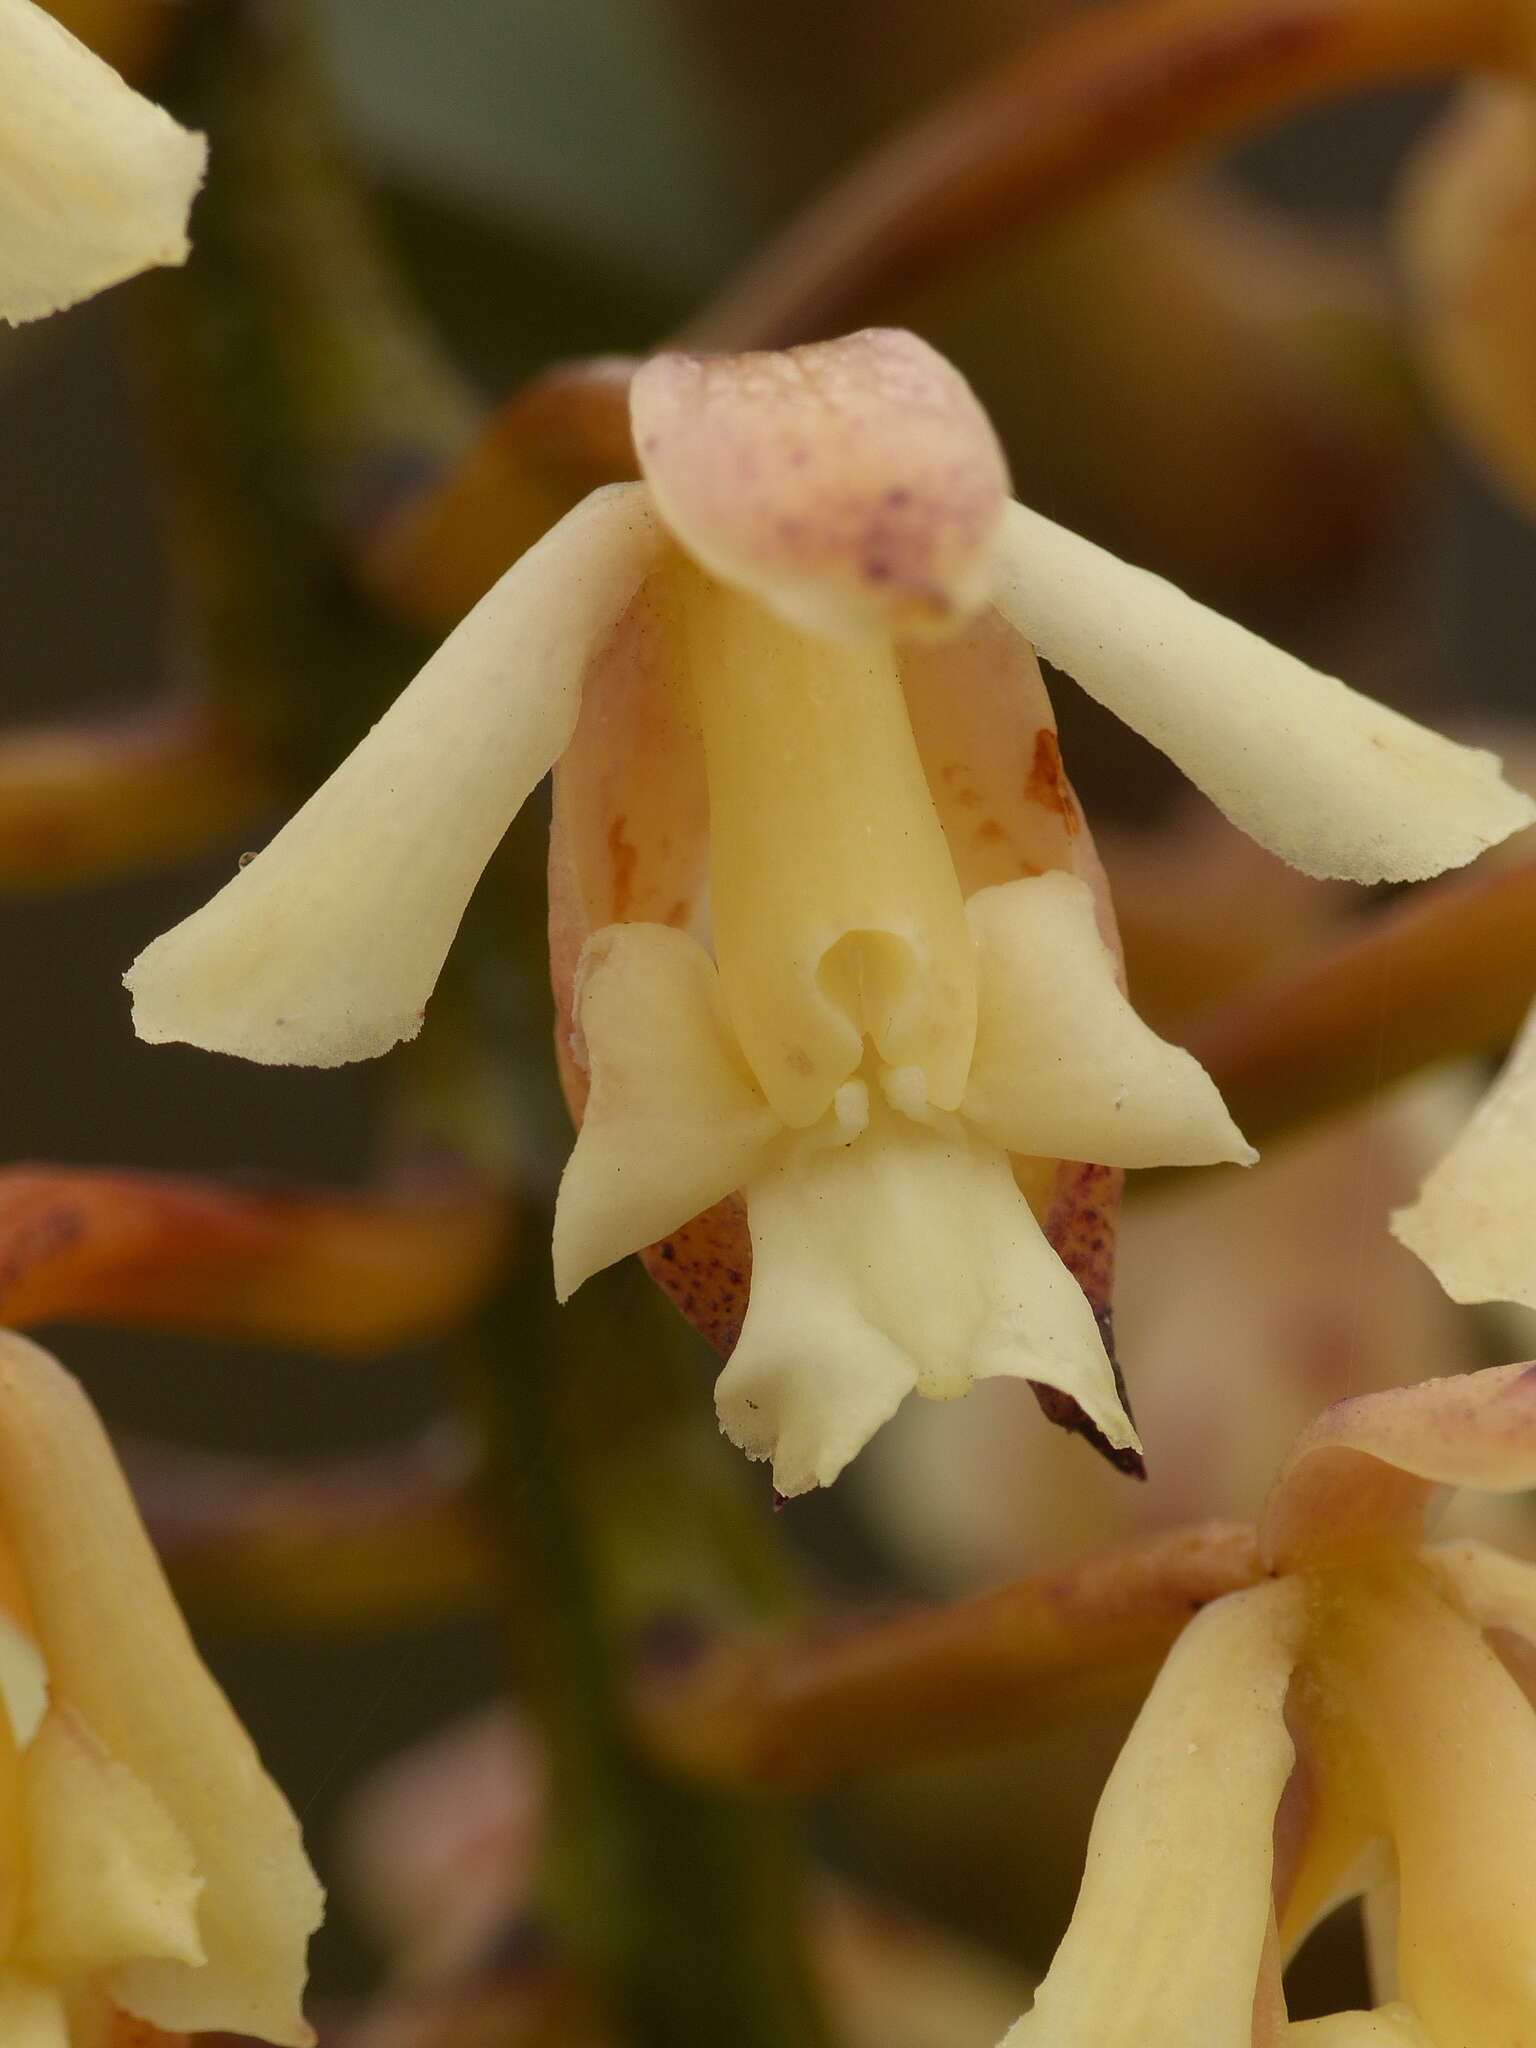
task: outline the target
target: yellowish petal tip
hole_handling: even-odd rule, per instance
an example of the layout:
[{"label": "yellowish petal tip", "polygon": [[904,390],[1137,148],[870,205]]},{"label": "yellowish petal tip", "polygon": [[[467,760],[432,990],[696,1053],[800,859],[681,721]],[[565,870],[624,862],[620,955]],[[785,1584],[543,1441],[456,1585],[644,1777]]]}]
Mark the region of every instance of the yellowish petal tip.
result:
[{"label": "yellowish petal tip", "polygon": [[1,121],[6,172],[0,203],[0,318],[17,324],[44,317],[155,265],[178,265],[188,257],[187,216],[206,169],[206,142],[138,94],[48,12],[26,0],[0,0],[0,64],[7,86]]}]

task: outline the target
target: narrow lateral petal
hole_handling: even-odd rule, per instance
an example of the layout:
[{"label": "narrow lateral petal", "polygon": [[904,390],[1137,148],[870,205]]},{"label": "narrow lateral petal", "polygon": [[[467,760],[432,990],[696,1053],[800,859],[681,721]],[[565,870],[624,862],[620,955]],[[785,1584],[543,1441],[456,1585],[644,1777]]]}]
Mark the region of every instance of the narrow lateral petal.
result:
[{"label": "narrow lateral petal", "polygon": [[643,486],[614,486],[591,495],[507,572],[304,808],[210,903],[145,950],[124,978],[135,996],[134,1027],[149,1042],[184,1041],[269,1064],[333,1065],[380,1054],[420,1029],[423,1011],[476,881],[511,820],[565,745],[577,719],[583,673],[654,560],[661,541]]},{"label": "narrow lateral petal", "polygon": [[199,1966],[205,1959],[198,1931],[197,1904],[202,1885],[188,1841],[151,1788],[107,1753],[93,1733],[68,1706],[51,1708],[22,1761],[29,1825],[27,1871],[18,1952],[45,1976],[64,1979],[110,1969],[138,1958],[159,1957]]},{"label": "narrow lateral petal", "polygon": [[996,436],[964,378],[926,343],[904,330],[872,330],[792,349],[731,356],[659,355],[637,370],[630,390],[636,452],[663,517],[691,556],[717,576],[756,597],[798,627],[829,634],[950,629],[986,598],[987,550],[1006,499],[1007,473]]},{"label": "narrow lateral petal", "polygon": [[151,1788],[190,1845],[203,1883],[197,1920],[207,1962],[151,1961],[127,1966],[112,1976],[116,2003],[170,2032],[230,2030],[289,2048],[306,2048],[313,2038],[300,2009],[306,1939],[320,1919],[321,1894],[304,1855],[297,1823],[191,1642],[101,1425],[79,1386],[37,1347],[9,1332],[0,1336],[0,1516],[25,1577],[55,1699],[74,1707],[117,1762]]},{"label": "narrow lateral petal", "polygon": [[1500,1494],[1536,1487],[1536,1366],[1516,1364],[1341,1400],[1323,1411],[1293,1444],[1266,1504],[1261,1534],[1266,1565],[1283,1570],[1368,1548],[1416,1543],[1433,1493],[1437,1487],[1466,1487]]},{"label": "narrow lateral petal", "polygon": [[786,1496],[829,1483],[914,1387],[932,1398],[953,1399],[979,1377],[1011,1375],[1044,1382],[1071,1395],[1114,1447],[1140,1446],[1120,1404],[1094,1317],[1082,1292],[1047,1244],[1000,1151],[956,1126],[932,1130],[895,1113],[876,1098],[868,1131],[844,1147],[815,1149],[810,1141],[746,1188],[754,1261],[750,1301],[740,1340],[717,1385],[717,1406],[725,1432],[752,1457],[773,1459],[775,1487]]},{"label": "narrow lateral petal", "polygon": [[1512,1301],[1536,1309],[1536,1013],[1533,1009],[1504,1068],[1442,1160],[1426,1178],[1416,1202],[1392,1214],[1392,1233],[1426,1263],[1454,1302]]},{"label": "narrow lateral petal", "polygon": [[554,1224],[555,1286],[562,1301],[593,1272],[660,1239],[750,1180],[782,1127],[744,1066],[723,1019],[714,964],[693,938],[659,924],[608,926],[588,941],[577,976],[577,1008],[590,1068],[590,1088],[579,1136],[561,1182]]},{"label": "narrow lateral petal", "polygon": [[113,70],[32,0],[0,0],[0,239],[0,318],[17,324],[52,313],[156,264],[181,264],[188,254],[187,217],[205,171],[206,143],[131,89]]},{"label": "narrow lateral petal", "polygon": [[1251,2048],[1255,1995],[1269,1925],[1273,1830],[1277,1805],[1294,1760],[1283,1709],[1302,1629],[1302,1588],[1284,1581],[1222,1598],[1196,1617],[1171,1651],[1106,1785],[1090,1836],[1084,1877],[1073,1919],[1028,2013],[1008,2033],[1002,2048],[1232,2048]]},{"label": "narrow lateral petal", "polygon": [[1212,1081],[1189,1053],[1158,1038],[1139,1018],[1117,984],[1114,963],[1100,936],[1092,891],[1073,875],[1050,872],[982,890],[966,906],[976,945],[979,1005],[976,1046],[961,1113],[1007,1151],[1126,1167],[1251,1162],[1256,1156],[1233,1123]]},{"label": "narrow lateral petal", "polygon": [[1307,874],[1365,882],[1420,879],[1463,864],[1536,818],[1536,805],[1502,781],[1496,756],[1458,745],[1325,676],[1150,574],[1126,563],[1016,503],[1009,507],[996,560],[995,605],[1049,660],[1164,753],[1245,832]]}]

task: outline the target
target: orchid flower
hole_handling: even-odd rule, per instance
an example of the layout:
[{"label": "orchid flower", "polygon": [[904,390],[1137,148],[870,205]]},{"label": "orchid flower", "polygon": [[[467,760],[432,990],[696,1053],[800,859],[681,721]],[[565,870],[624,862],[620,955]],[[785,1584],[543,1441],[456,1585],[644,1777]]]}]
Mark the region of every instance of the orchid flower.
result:
[{"label": "orchid flower", "polygon": [[554,1265],[562,1297],[602,1265],[659,1243],[682,1307],[734,1349],[718,1390],[723,1426],[790,1493],[830,1480],[912,1389],[949,1398],[981,1374],[1017,1374],[1055,1391],[1113,1453],[1137,1449],[1092,1309],[1035,1216],[1051,1209],[1054,1161],[1088,1162],[1074,1208],[1079,1273],[1107,1242],[1093,1174],[1122,1167],[1251,1159],[1204,1072],[1141,1024],[1119,990],[1112,918],[1030,642],[1170,755],[1244,828],[1308,872],[1369,880],[1416,877],[1468,860],[1533,815],[1488,754],[1454,745],[1316,672],[1009,499],[998,442],[960,375],[911,334],[875,331],[779,354],[655,357],[633,379],[631,423],[645,481],[595,492],[506,573],[308,806],[204,908],[148,948],[128,974],[140,1036],[319,1066],[377,1054],[415,1032],[470,892],[514,812],[556,762],[550,941],[567,1090],[582,1125],[556,1210]]},{"label": "orchid flower", "polygon": [[295,2048],[314,2040],[300,2008],[307,1937],[320,1918],[321,1894],[303,1853],[297,1823],[191,1643],[100,1423],[77,1384],[45,1353],[19,1335],[0,1333],[0,1837],[0,2038],[8,2048],[93,2048],[101,2040],[146,2038],[131,2021],[174,2035],[220,2029]]},{"label": "orchid flower", "polygon": [[[1536,1366],[1516,1365],[1345,1400],[1328,1409],[1298,1438],[1271,1493],[1260,1534],[1268,1581],[1213,1602],[1189,1625],[1166,1661],[1101,1797],[1075,1916],[1029,2013],[1007,2034],[1005,2048],[1303,2048],[1510,2048],[1536,2036],[1536,1709],[1536,1568],[1475,1542],[1424,1543],[1424,1520],[1442,1486],[1509,1494],[1536,1485]],[[1364,1894],[1379,2007],[1291,2025],[1286,2016],[1280,1970],[1311,1928],[1341,1901]]]},{"label": "orchid flower", "polygon": [[205,142],[137,93],[33,0],[0,0],[0,71],[5,83],[0,109],[0,318],[17,324],[53,313],[154,265],[183,263],[188,253],[187,217],[205,168]]}]

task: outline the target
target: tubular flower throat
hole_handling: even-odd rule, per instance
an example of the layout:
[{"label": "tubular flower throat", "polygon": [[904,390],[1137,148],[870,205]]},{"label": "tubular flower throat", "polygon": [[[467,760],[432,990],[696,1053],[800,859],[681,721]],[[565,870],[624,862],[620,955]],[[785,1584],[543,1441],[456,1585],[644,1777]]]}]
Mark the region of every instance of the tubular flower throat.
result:
[{"label": "tubular flower throat", "polygon": [[[1536,1485],[1536,1366],[1514,1365],[1339,1402],[1299,1437],[1267,1502],[1260,1543],[1270,1581],[1215,1601],[1189,1626],[1165,1663],[1100,1800],[1075,1917],[1030,2010],[1008,2034],[1003,2048],[1303,2048],[1517,2048],[1536,2037],[1536,1567],[1469,1540],[1426,1546],[1423,1522],[1441,1486],[1511,1493]],[[1311,1928],[1339,1903],[1363,1894],[1378,2007],[1294,2024],[1287,2019],[1280,1971]]]},{"label": "tubular flower throat", "polygon": [[1032,642],[1167,753],[1243,827],[1310,873],[1413,878],[1468,860],[1532,814],[1489,756],[1455,745],[1356,695],[1009,499],[997,440],[961,377],[913,335],[872,331],[778,355],[655,358],[634,377],[631,417],[645,482],[595,492],[506,574],[314,799],[210,904],[146,950],[129,974],[138,1032],[277,1062],[329,1064],[379,1053],[415,1031],[469,894],[515,810],[556,762],[550,942],[565,1082],[581,1128],[556,1209],[554,1269],[562,1298],[594,1271],[638,1248],[730,1357],[717,1395],[724,1428],[791,1493],[829,1481],[912,1389],[949,1398],[984,1373],[1026,1376],[1128,1463],[1137,1449],[1092,1308],[1042,1231],[1075,1161],[1075,1271],[1106,1278],[1106,1221],[1081,1188],[1113,1191],[1112,1168],[1251,1159],[1204,1072],[1142,1025],[1120,994],[1113,922],[1092,848],[1062,769]]},{"label": "tubular flower throat", "polygon": [[141,2022],[170,2036],[222,2029],[293,2048],[314,2041],[301,2010],[307,1937],[320,1920],[321,1894],[303,1853],[297,1823],[191,1643],[100,1423],[79,1387],[48,1355],[18,1335],[0,1332],[0,1874],[0,2038],[7,2048],[97,2048],[97,2043],[141,2038]]},{"label": "tubular flower throat", "polygon": [[206,144],[132,89],[108,66],[33,0],[0,0],[0,320],[18,324],[53,313],[154,265],[183,263],[188,253],[187,215],[204,173]]}]

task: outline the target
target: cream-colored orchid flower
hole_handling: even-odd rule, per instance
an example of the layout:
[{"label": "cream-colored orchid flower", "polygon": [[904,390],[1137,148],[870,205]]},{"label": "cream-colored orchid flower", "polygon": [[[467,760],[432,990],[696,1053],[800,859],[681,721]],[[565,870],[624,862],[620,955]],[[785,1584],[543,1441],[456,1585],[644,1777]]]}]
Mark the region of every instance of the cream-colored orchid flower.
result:
[{"label": "cream-colored orchid flower", "polygon": [[[1260,1542],[1270,1581],[1216,1601],[1191,1624],[1167,1659],[1101,1798],[1074,1920],[1028,2014],[1007,2034],[1007,2048],[1274,2048],[1274,2044],[1416,2044],[1416,2048],[1511,2048],[1536,2036],[1536,1711],[1526,1688],[1536,1633],[1536,1568],[1470,1541],[1425,1545],[1424,1522],[1439,1487],[1510,1493],[1536,1485],[1536,1366],[1517,1365],[1338,1402],[1298,1438],[1267,1504]],[[1280,1968],[1314,1924],[1343,1899],[1365,1895],[1379,2008],[1291,2026],[1286,2019]]]},{"label": "cream-colored orchid flower", "polygon": [[154,265],[183,263],[188,253],[187,217],[205,168],[206,144],[132,89],[108,66],[33,0],[0,0],[0,319],[19,324],[57,311]]},{"label": "cream-colored orchid flower", "polygon": [[[1112,1168],[1250,1157],[1203,1072],[1144,1028],[1120,996],[1103,882],[1059,762],[1053,721],[1028,638],[1174,757],[1239,823],[1309,871],[1369,880],[1418,876],[1467,860],[1533,815],[1488,756],[1427,733],[1008,500],[1004,462],[990,427],[958,374],[912,335],[875,331],[777,355],[654,358],[634,379],[631,416],[645,483],[596,492],[504,576],[309,805],[208,906],[146,950],[129,974],[138,1032],[277,1062],[328,1064],[378,1053],[415,1031],[474,882],[520,803],[558,758],[550,931],[568,1092],[585,1113],[556,1216],[556,1281],[563,1294],[600,1266],[715,1215],[684,1260],[677,1298],[728,1349],[747,1276],[740,1199],[751,1231],[751,1303],[719,1392],[724,1426],[792,1492],[829,1480],[912,1388],[949,1397],[979,1374],[1012,1373],[1063,1393],[1113,1451],[1136,1447],[1092,1311],[1031,1210],[1051,1211],[1052,1160]],[[1102,1203],[1078,1189],[1076,1271],[1107,1262]]]},{"label": "cream-colored orchid flower", "polygon": [[295,2048],[314,2040],[301,2009],[307,1937],[320,1920],[321,1894],[304,1855],[297,1823],[191,1643],[101,1425],[79,1387],[47,1354],[17,1335],[0,1332],[0,1835],[0,2038],[7,2048],[94,2048],[137,2020],[172,2035],[222,2029]]},{"label": "cream-colored orchid flower", "polygon": [[1501,1073],[1446,1154],[1426,1179],[1415,1202],[1392,1215],[1393,1233],[1428,1265],[1453,1300],[1465,1303],[1512,1302],[1536,1309],[1536,1013],[1533,1009]]}]

